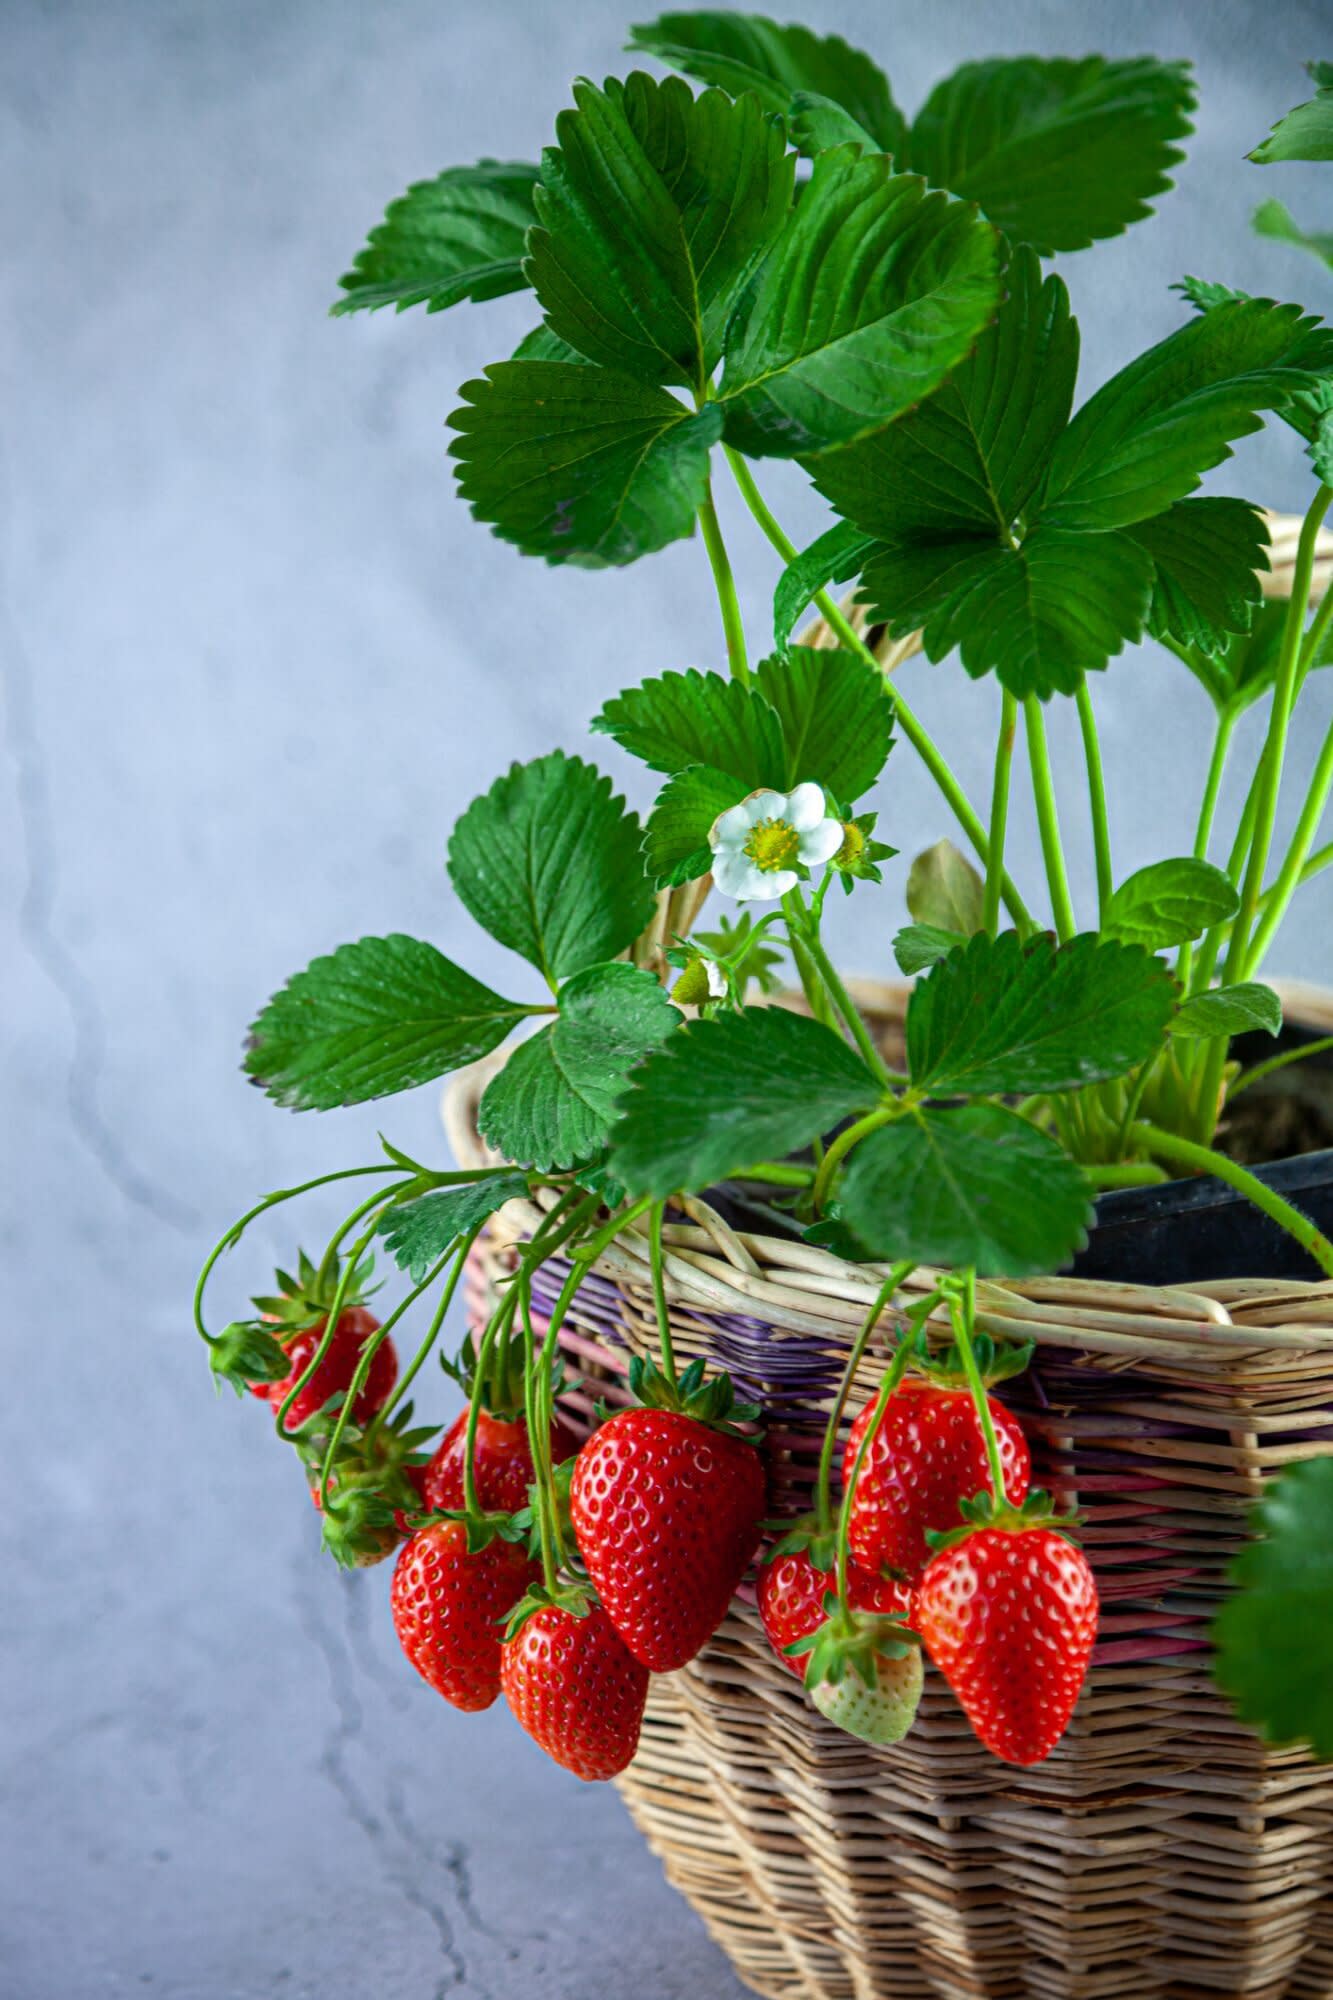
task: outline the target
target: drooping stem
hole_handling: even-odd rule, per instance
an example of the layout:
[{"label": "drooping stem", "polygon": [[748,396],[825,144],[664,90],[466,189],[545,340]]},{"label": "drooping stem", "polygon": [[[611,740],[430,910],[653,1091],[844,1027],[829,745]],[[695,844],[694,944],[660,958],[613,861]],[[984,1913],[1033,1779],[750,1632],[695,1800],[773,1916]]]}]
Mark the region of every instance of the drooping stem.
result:
[{"label": "drooping stem", "polygon": [[1315,1223],[1249,1171],[1216,1150],[1192,1142],[1143,1121],[1131,1127],[1130,1137],[1148,1153],[1198,1173],[1211,1174],[1227,1183],[1250,1200],[1297,1241],[1316,1260],[1328,1276],[1333,1277],[1333,1244],[1317,1227]]},{"label": "drooping stem", "polygon": [[1251,978],[1255,975],[1283,919],[1300,882],[1333,787],[1333,726],[1332,722],[1326,733],[1304,805],[1279,873],[1273,885],[1259,897],[1255,907],[1257,922],[1244,962],[1243,978]]},{"label": "drooping stem", "polygon": [[319,1488],[320,1506],[327,1506],[329,1484],[343,1437],[357,1400],[366,1383],[376,1352],[412,1305],[436,1283],[449,1260],[451,1252],[446,1252],[435,1263],[425,1279],[414,1288],[385,1319],[362,1345],[356,1368],[344,1394],[322,1462]]},{"label": "drooping stem", "polygon": [[1232,1101],[1238,1094],[1270,1076],[1296,1063],[1333,1051],[1333,1035],[1319,1038],[1302,1046],[1286,1050],[1255,1065],[1237,1077],[1228,1090],[1228,1102]]},{"label": "drooping stem", "polygon": [[827,1198],[834,1174],[846,1154],[865,1137],[898,1115],[896,1106],[888,1107],[881,1106],[847,1127],[830,1142],[817,1174],[813,1194],[814,1207],[821,1210]]},{"label": "drooping stem", "polygon": [[709,480],[698,514],[703,539],[712,570],[719,602],[730,670],[733,676],[743,684],[748,684],[750,679],[743,622],[733,574],[723,538]]},{"label": "drooping stem", "polygon": [[791,893],[794,900],[789,925],[794,920],[805,947],[837,1010],[868,1066],[880,1080],[887,1083],[888,1073],[884,1059],[821,941],[817,925],[805,908],[798,889]]},{"label": "drooping stem", "polygon": [[[292,1383],[275,1417],[275,1426],[280,1437],[287,1439],[287,1417],[292,1405],[308,1384],[323,1361],[331,1344],[356,1267],[374,1238],[376,1225],[372,1225],[357,1241],[342,1264],[334,1294],[326,1319],[323,1333],[300,1376]],[[368,1205],[363,1203],[332,1240],[336,1243],[365,1212]]]},{"label": "drooping stem", "polygon": [[[882,1380],[856,1454],[850,1476],[845,1481],[839,1514],[836,1549],[837,1600],[845,1613],[849,1608],[848,1581],[850,1521],[855,1490],[868,1453],[890,1398],[899,1386],[912,1357],[913,1343],[911,1338],[901,1337],[890,1367]],[[935,1298],[933,1293],[913,1314],[913,1321],[919,1326],[930,1310]]]},{"label": "drooping stem", "polygon": [[997,1504],[1002,1505],[1007,1501],[1003,1467],[993,1415],[986,1389],[976,1358],[972,1340],[976,1309],[975,1271],[969,1268],[963,1275],[961,1292],[951,1291],[948,1304],[956,1342],[983,1435],[993,1493]]},{"label": "drooping stem", "polygon": [[1012,764],[1017,724],[1017,700],[1006,688],[1002,692],[1000,728],[997,739],[993,778],[984,897],[984,928],[991,937],[997,935],[1002,886]]},{"label": "drooping stem", "polygon": [[[925,765],[983,864],[988,861],[988,839],[981,821],[943,755],[894,682],[884,680],[903,733]],[[745,502],[768,540],[789,565],[799,553],[768,508],[743,457],[728,447],[725,453]],[[842,643],[880,673],[880,662],[828,592],[820,590],[811,600]],[[1003,899],[1020,930],[1032,928],[1030,915],[1012,880],[1005,874],[1002,886]]]},{"label": "drooping stem", "polygon": [[461,1280],[469,1256],[483,1225],[479,1225],[462,1240],[453,1253],[454,1262],[426,1334],[410,1364],[396,1384],[391,1394],[375,1414],[368,1429],[368,1437],[372,1437],[392,1415],[421,1369],[434,1347]]},{"label": "drooping stem", "polygon": [[1036,696],[1028,696],[1024,704],[1027,746],[1042,849],[1057,936],[1062,943],[1073,937],[1076,928],[1064,859],[1042,707]]},{"label": "drooping stem", "polygon": [[831,1524],[831,1472],[839,1433],[858,1369],[885,1308],[910,1275],[915,1265],[905,1259],[889,1271],[855,1337],[826,1426],[818,1468],[815,1497],[815,1513],[819,1532],[826,1532]]},{"label": "drooping stem", "polygon": [[666,1298],[662,1235],[666,1202],[656,1202],[650,1211],[649,1224],[650,1271],[658,1329],[662,1372],[668,1383],[675,1387],[677,1383],[669,1310]]},{"label": "drooping stem", "polygon": [[1079,683],[1076,699],[1088,778],[1099,907],[1099,914],[1104,913],[1114,885],[1113,881],[1107,797],[1098,731],[1091,693],[1085,676]]}]

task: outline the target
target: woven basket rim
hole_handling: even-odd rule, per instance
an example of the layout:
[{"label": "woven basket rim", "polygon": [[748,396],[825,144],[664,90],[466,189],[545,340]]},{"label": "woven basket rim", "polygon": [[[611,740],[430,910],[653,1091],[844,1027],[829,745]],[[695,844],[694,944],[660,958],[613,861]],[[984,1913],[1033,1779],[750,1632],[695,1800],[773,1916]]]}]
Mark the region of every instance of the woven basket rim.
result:
[{"label": "woven basket rim", "polygon": [[[1107,1368],[1132,1366],[1137,1359],[1197,1364],[1202,1356],[1227,1369],[1259,1360],[1271,1365],[1333,1350],[1333,1280],[1225,1279],[1183,1286],[1152,1286],[1057,1275],[1018,1280],[983,1280],[978,1287],[978,1325],[995,1336],[1081,1350]],[[670,1303],[683,1309],[769,1322],[787,1333],[843,1340],[859,1325],[891,1266],[886,1262],[854,1264],[816,1246],[732,1227],[704,1202],[682,1202],[690,1221],[664,1228],[664,1270]],[[476,1112],[484,1087],[505,1062],[503,1049],[452,1077],[444,1092],[443,1121],[450,1146],[462,1167],[501,1163],[477,1133]],[[644,1288],[650,1285],[647,1232],[630,1229],[605,1251],[595,1267],[606,1278]],[[1333,1031],[1333,991],[1308,982],[1273,981],[1291,1014],[1305,1024]],[[910,984],[853,977],[847,982],[859,1006],[886,1024],[901,1019]],[[510,1201],[490,1225],[512,1243],[533,1234],[554,1197]],[[931,1289],[933,1273],[921,1266],[901,1289],[906,1303]]]}]

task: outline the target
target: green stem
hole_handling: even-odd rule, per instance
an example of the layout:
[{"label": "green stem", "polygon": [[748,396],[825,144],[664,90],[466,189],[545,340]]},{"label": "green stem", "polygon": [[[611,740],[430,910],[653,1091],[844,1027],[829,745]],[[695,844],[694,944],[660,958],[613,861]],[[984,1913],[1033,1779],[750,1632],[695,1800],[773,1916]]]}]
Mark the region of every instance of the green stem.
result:
[{"label": "green stem", "polygon": [[[988,862],[988,840],[981,821],[940,750],[892,680],[884,676],[884,684],[893,703],[903,733],[925,765],[983,864]],[[746,505],[773,546],[789,565],[799,553],[769,510],[744,459],[728,446],[726,455]],[[820,591],[811,600],[842,643],[881,674],[880,662],[828,592]],[[1002,886],[1004,901],[1020,930],[1032,929],[1032,919],[1012,880],[1006,873]]]},{"label": "green stem", "polygon": [[[1222,781],[1238,716],[1237,710],[1226,706],[1218,712],[1212,749],[1197,821],[1192,853],[1196,859],[1206,860]],[[1177,957],[1176,976],[1184,991],[1189,993],[1195,943],[1191,940],[1182,944]]]},{"label": "green stem", "polygon": [[1333,786],[1333,726],[1332,722],[1325,735],[1308,794],[1281,868],[1273,885],[1257,899],[1254,913],[1258,921],[1245,956],[1243,978],[1253,978],[1283,920],[1300,882]]},{"label": "green stem", "polygon": [[911,1260],[902,1260],[890,1270],[855,1337],[826,1426],[817,1473],[815,1512],[818,1532],[826,1533],[831,1525],[831,1475],[838,1437],[857,1371],[884,1310],[915,1267]]},{"label": "green stem", "polygon": [[677,1380],[668,1306],[665,1289],[662,1236],[665,1202],[655,1202],[650,1212],[649,1240],[651,1281],[658,1328],[662,1373],[672,1388],[677,1387]]},{"label": "green stem", "polygon": [[1326,592],[1304,637],[1301,658],[1301,676],[1302,680],[1316,664],[1333,619],[1333,586]]},{"label": "green stem", "polygon": [[1062,943],[1073,937],[1076,927],[1066,873],[1043,714],[1040,700],[1030,695],[1023,704],[1031,775],[1042,849],[1057,935]]},{"label": "green stem", "polygon": [[802,893],[798,886],[782,898],[782,909],[787,925],[787,942],[800,979],[803,993],[815,1019],[836,1032],[836,1014],[808,944],[805,921],[806,909]]},{"label": "green stem", "polygon": [[811,1187],[815,1177],[815,1169],[776,1162],[763,1162],[753,1166],[748,1166],[730,1177],[737,1181],[749,1181],[781,1187],[800,1189]]},{"label": "green stem", "polygon": [[428,1330],[411,1363],[395,1386],[391,1395],[376,1413],[368,1429],[368,1436],[372,1437],[392,1415],[433,1349],[458,1287],[469,1255],[483,1225],[479,1225],[453,1250],[454,1265],[443,1289],[439,1303]]},{"label": "green stem", "polygon": [[833,1177],[843,1158],[860,1140],[889,1122],[899,1113],[897,1105],[891,1107],[879,1106],[846,1128],[831,1141],[817,1173],[813,1194],[814,1207],[821,1210],[827,1198]]},{"label": "green stem", "polygon": [[1149,1161],[1096,1164],[1086,1166],[1085,1171],[1089,1180],[1100,1190],[1109,1190],[1159,1184],[1167,1181],[1169,1177],[1163,1169]]},{"label": "green stem", "polygon": [[[868,1451],[881,1422],[888,1402],[903,1378],[913,1353],[913,1341],[905,1337],[900,1339],[894,1358],[881,1383],[874,1402],[871,1415],[861,1439],[849,1478],[845,1481],[839,1513],[836,1552],[837,1593],[840,1606],[845,1614],[849,1610],[848,1579],[850,1519],[854,1494]],[[913,1314],[918,1323],[925,1317],[925,1310]],[[925,1309],[933,1302],[933,1294]]]},{"label": "green stem", "polygon": [[1017,725],[1017,700],[1007,689],[1002,689],[1001,718],[995,753],[984,898],[984,928],[993,938],[998,931],[1013,754]]},{"label": "green stem", "polygon": [[1148,1152],[1198,1173],[1213,1175],[1237,1190],[1293,1237],[1310,1254],[1328,1276],[1333,1277],[1333,1245],[1313,1221],[1239,1164],[1213,1149],[1196,1144],[1142,1121],[1132,1127],[1130,1136]]},{"label": "green stem", "polygon": [[[326,1318],[324,1331],[300,1376],[292,1383],[276,1415],[275,1427],[279,1436],[290,1443],[285,1422],[293,1402],[305,1388],[324,1359],[334,1335],[354,1271],[375,1236],[375,1224],[371,1228],[362,1234],[342,1265],[333,1299]],[[364,1212],[366,1205],[362,1205],[334,1239],[338,1241]]]},{"label": "green stem", "polygon": [[327,1505],[329,1484],[341,1442],[355,1404],[366,1382],[376,1352],[412,1305],[435,1284],[452,1254],[446,1251],[436,1262],[424,1280],[413,1289],[385,1319],[361,1348],[356,1368],[345,1392],[323,1460],[320,1478],[320,1507]]},{"label": "green stem", "polygon": [[698,509],[698,517],[718,596],[730,670],[733,676],[743,684],[748,684],[750,680],[743,623],[734,578],[717,515],[710,480],[705,484],[705,496]]},{"label": "green stem", "polygon": [[1079,683],[1076,700],[1088,777],[1099,909],[1099,916],[1104,913],[1113,889],[1112,864],[1106,789],[1097,724],[1090,690],[1085,676]]},{"label": "green stem", "polygon": [[1287,1050],[1253,1066],[1235,1079],[1228,1092],[1228,1102],[1258,1082],[1296,1063],[1328,1052],[1333,1049],[1333,1036],[1325,1036],[1299,1047]]},{"label": "green stem", "polygon": [[969,1269],[964,1273],[962,1297],[952,1292],[948,1301],[950,1315],[966,1378],[983,1434],[993,1493],[997,1505],[1004,1505],[1008,1499],[1001,1456],[991,1407],[972,1344],[972,1332],[975,1321],[975,1270]]},{"label": "green stem", "polygon": [[882,1082],[888,1083],[888,1071],[883,1057],[824,947],[814,923],[803,919],[802,930],[805,944],[838,1012],[867,1065]]}]

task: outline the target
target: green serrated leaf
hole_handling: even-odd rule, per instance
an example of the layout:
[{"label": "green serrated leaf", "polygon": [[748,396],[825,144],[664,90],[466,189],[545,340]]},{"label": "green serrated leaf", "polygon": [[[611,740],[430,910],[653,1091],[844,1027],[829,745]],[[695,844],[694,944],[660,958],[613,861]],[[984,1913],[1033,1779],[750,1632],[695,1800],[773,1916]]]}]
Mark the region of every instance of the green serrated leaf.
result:
[{"label": "green serrated leaf", "polygon": [[798,25],[780,26],[762,16],[709,10],[669,13],[632,29],[629,46],[735,96],[752,92],[769,111],[786,115],[797,93],[812,93],[840,108],[873,142],[876,150],[899,153],[905,136],[905,122],[893,101],[887,79],[871,58],[836,35],[821,37]]},{"label": "green serrated leaf", "polygon": [[612,791],[610,780],[584,761],[555,752],[526,764],[516,764],[465,811],[449,841],[448,868],[454,887],[468,911],[497,940],[529,960],[552,983],[628,948],[653,915],[654,896],[643,869],[639,820]]},{"label": "green serrated leaf", "polygon": [[909,145],[910,166],[938,185],[976,202],[1013,242],[1030,244],[1043,255],[1076,249],[1117,234],[1151,211],[1152,200],[1170,187],[1170,172],[1184,156],[1176,142],[1189,135],[1195,94],[1187,66],[1146,58],[1115,62],[1096,56],[1078,60],[1022,57],[965,64],[935,88],[913,124]]},{"label": "green serrated leaf", "polygon": [[731,678],[692,670],[664,675],[626,690],[607,703],[590,727],[608,735],[654,770],[674,775],[692,765],[705,764],[741,782],[745,790],[783,787],[787,764],[781,719],[763,695]]},{"label": "green serrated leaf", "polygon": [[[1229,708],[1242,712],[1274,685],[1279,664],[1287,607],[1284,600],[1268,599],[1256,611],[1249,631],[1233,635],[1219,651],[1209,653],[1200,645],[1183,648],[1179,656],[1208,693],[1218,709]],[[1312,664],[1317,666],[1329,664],[1330,650],[1326,646]]]},{"label": "green serrated leaf", "polygon": [[982,932],[943,959],[915,986],[907,1011],[906,1030],[909,1067],[914,1084],[938,1096],[1020,1094],[1068,1089],[1124,1074],[1153,1055],[1161,1045],[1177,994],[1167,969],[1141,949],[1085,934],[1061,946],[1045,933],[1025,942],[1012,931],[993,938]]},{"label": "green serrated leaf", "polygon": [[707,484],[710,449],[721,435],[722,415],[713,405],[694,413],[667,392],[611,370],[555,361],[513,360],[493,365],[459,391],[465,402],[449,417],[459,490],[477,518],[528,554],[584,566],[622,566],[691,533]]},{"label": "green serrated leaf", "polygon": [[961,932],[924,924],[913,924],[900,929],[893,938],[894,955],[901,971],[908,976],[913,976],[938,963],[950,953],[967,942],[967,935]]},{"label": "green serrated leaf", "polygon": [[544,152],[535,203],[539,225],[530,235],[528,273],[552,330],[587,357],[650,384],[673,383],[700,389],[720,358],[724,327],[760,252],[778,233],[791,205],[794,163],[786,151],[781,126],[750,97],[735,102],[718,89],[696,98],[678,77],[661,82],[639,71],[600,90],[586,80],[575,85],[576,108],[559,114],[556,146]]},{"label": "green serrated leaf", "polygon": [[894,545],[914,538],[953,539],[974,534],[1005,538],[1040,481],[1071,409],[1078,364],[1079,338],[1064,282],[1053,274],[1043,279],[1035,253],[1022,249],[1006,273],[1007,299],[972,354],[933,395],[892,425],[860,443],[823,456],[811,467],[816,486],[841,514],[867,534]]},{"label": "green serrated leaf", "polygon": [[1058,1271],[1083,1246],[1092,1216],[1091,1189],[1081,1169],[1051,1137],[1000,1105],[980,1103],[953,1110],[925,1110],[872,1133],[851,1153],[842,1181],[841,1212],[845,1222],[878,1258],[909,1258],[931,1266],[973,1266],[981,1277],[1021,1276]]},{"label": "green serrated leaf", "polygon": [[530,331],[518,344],[510,358],[514,360],[566,363],[588,367],[594,366],[586,358],[542,323]]},{"label": "green serrated leaf", "polygon": [[1239,907],[1239,897],[1228,875],[1205,861],[1186,857],[1162,860],[1136,871],[1111,894],[1102,916],[1101,929],[1104,935],[1154,952],[1198,938],[1215,924],[1226,921]]},{"label": "green serrated leaf", "polygon": [[1110,658],[1141,633],[1151,600],[1154,570],[1149,554],[1125,533],[1090,534],[1038,524],[1017,548],[977,539],[885,549],[864,570],[863,595],[897,637],[921,628],[926,656],[937,661],[958,647],[965,670],[975,679],[993,671],[1003,686],[1020,699],[1075,693],[1086,672],[1103,669]]},{"label": "green serrated leaf", "polygon": [[1281,1030],[1283,1016],[1280,997],[1273,989],[1259,982],[1244,982],[1199,993],[1183,1003],[1171,1023],[1171,1035],[1183,1039],[1213,1039],[1260,1029],[1274,1036]]},{"label": "green serrated leaf", "polygon": [[1257,234],[1295,247],[1315,256],[1328,267],[1333,268],[1333,232],[1309,232],[1302,230],[1281,200],[1271,199],[1261,204],[1253,213],[1252,226]]},{"label": "green serrated leaf", "polygon": [[813,778],[845,809],[868,791],[882,771],[891,747],[894,707],[881,675],[860,658],[840,649],[790,647],[783,656],[764,659],[755,670],[755,686],[777,713],[785,746],[784,791]]},{"label": "green serrated leaf", "polygon": [[1224,1602],[1213,1627],[1217,1682],[1233,1701],[1242,1720],[1258,1727],[1269,1742],[1280,1744],[1308,1741],[1317,1760],[1333,1759],[1333,1459],[1319,1458],[1289,1466],[1268,1486],[1252,1521],[1258,1539],[1244,1549],[1230,1571],[1236,1592]]},{"label": "green serrated leaf", "polygon": [[805,1146],[844,1118],[875,1104],[881,1090],[876,1078],[838,1036],[820,1024],[777,1008],[751,1008],[695,1023],[643,1063],[620,1107],[620,1118],[612,1138],[612,1163],[629,1191],[663,1197],[675,1191],[701,1189],[760,1160],[785,1155]]},{"label": "green serrated leaf", "polygon": [[1232,442],[1262,428],[1262,411],[1281,410],[1333,365],[1333,331],[1302,315],[1299,307],[1259,299],[1235,298],[1218,304],[1130,362],[1082,406],[1055,448],[1040,508],[1043,523],[1057,527],[1101,530],[1122,527],[1158,514],[1194,490],[1204,473],[1230,457]]},{"label": "green serrated leaf", "polygon": [[330,309],[336,315],[393,305],[399,312],[423,302],[432,313],[466,300],[483,301],[526,288],[528,281],[522,268],[527,232],[534,219],[533,194],[539,171],[529,164],[484,160],[475,166],[448,169],[434,179],[414,184],[388,208],[383,222],[371,230],[367,244],[340,283],[347,295]]},{"label": "green serrated leaf", "polygon": [[380,1216],[377,1229],[399,1268],[407,1272],[413,1283],[420,1283],[451,1246],[484,1223],[508,1201],[526,1196],[529,1191],[526,1175],[501,1170],[483,1180],[430,1192],[409,1202],[393,1205]]},{"label": "green serrated leaf", "polygon": [[556,1022],[519,1046],[483,1094],[477,1119],[483,1136],[507,1157],[543,1170],[571,1168],[589,1160],[605,1147],[619,1100],[635,1065],[673,1033],[681,1018],[652,974],[625,963],[590,966],[562,986]]},{"label": "green serrated leaf", "polygon": [[774,596],[774,641],[778,653],[786,651],[793,628],[815,595],[831,584],[844,582],[858,575],[863,564],[876,545],[874,538],[863,534],[848,522],[837,522],[791,562],[780,577]]},{"label": "green serrated leaf", "polygon": [[974,867],[952,842],[943,838],[917,856],[909,869],[905,894],[908,910],[918,925],[965,936],[981,930],[984,923],[984,882]]},{"label": "green serrated leaf", "polygon": [[1333,159],[1333,76],[1328,65],[1311,63],[1306,68],[1318,86],[1315,97],[1295,107],[1276,123],[1267,137],[1247,155],[1253,162],[1263,165],[1292,160],[1325,161]]},{"label": "green serrated leaf", "polygon": [[1333,485],[1333,408],[1321,416],[1310,444],[1309,454],[1317,476],[1324,485]]},{"label": "green serrated leaf", "polygon": [[658,795],[645,827],[643,854],[648,876],[657,887],[678,886],[709,873],[713,859],[708,835],[719,814],[741,801],[752,787],[711,766],[695,765],[675,774]]},{"label": "green serrated leaf", "polygon": [[1268,527],[1261,511],[1241,500],[1223,496],[1181,500],[1164,513],[1133,525],[1127,532],[1153,557],[1155,574],[1147,627],[1154,636],[1213,656],[1226,649],[1233,634],[1247,632],[1263,597],[1259,573],[1267,570]]},{"label": "green serrated leaf", "polygon": [[294,1109],[330,1109],[385,1096],[413,1087],[476,1060],[498,1046],[528,1010],[483,986],[431,945],[400,934],[363,939],[316,959],[270,1000],[251,1027],[244,1067],[276,1101]]},{"label": "green serrated leaf", "polygon": [[853,442],[890,422],[934,390],[967,353],[999,304],[998,244],[994,231],[967,206],[927,190],[916,176],[894,174],[887,158],[842,147],[818,156],[798,204],[762,264],[728,328],[724,370],[719,391],[729,443],[752,455],[802,456]]}]

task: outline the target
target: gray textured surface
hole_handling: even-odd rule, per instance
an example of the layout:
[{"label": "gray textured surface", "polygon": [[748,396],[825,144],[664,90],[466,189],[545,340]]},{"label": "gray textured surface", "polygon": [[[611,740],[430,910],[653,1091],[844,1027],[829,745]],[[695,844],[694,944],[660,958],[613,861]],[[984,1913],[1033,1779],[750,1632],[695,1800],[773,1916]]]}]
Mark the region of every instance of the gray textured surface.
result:
[{"label": "gray textured surface", "polygon": [[[610,1791],[580,1789],[532,1751],[503,1713],[457,1718],[396,1657],[382,1571],[347,1581],[318,1559],[309,1502],[254,1406],[214,1405],[186,1313],[200,1250],[253,1192],[357,1157],[381,1122],[409,1144],[435,1144],[432,1092],[366,1115],[293,1120],[237,1079],[238,1034],[258,998],[316,951],[365,930],[419,929],[488,974],[500,960],[448,901],[440,861],[452,816],[510,758],[579,742],[585,719],[620,679],[719,656],[715,617],[698,549],[686,545],[620,576],[549,572],[488,539],[451,496],[441,425],[457,383],[509,348],[531,315],[523,305],[331,324],[322,311],[365,227],[407,180],[485,152],[525,156],[546,136],[571,74],[616,66],[622,6],[427,2],[9,5],[0,140],[5,173],[0,625],[8,756],[0,798],[0,920],[3,924],[6,1579],[0,1665],[0,2000],[295,1998],[398,2000],[636,1990],[655,1999],[740,1992],[693,1919],[665,1888]],[[1166,284],[1186,268],[1319,303],[1318,268],[1247,235],[1248,208],[1274,190],[1319,219],[1317,181],[1303,168],[1260,176],[1237,157],[1300,92],[1298,60],[1321,50],[1319,4],[1141,3],[893,6],[812,0],[805,13],[881,51],[908,106],[959,58],[993,49],[1158,51],[1199,57],[1204,103],[1190,162],[1161,218],[1069,267],[1085,326],[1085,386],[1180,318]],[[1100,691],[1122,871],[1180,845],[1206,748],[1204,700],[1160,655],[1122,660]],[[991,695],[916,664],[909,683],[975,792],[983,791]],[[910,852],[949,825],[903,750],[882,793],[885,834]],[[1245,446],[1227,483],[1282,506],[1300,504],[1307,476],[1293,439]],[[846,959],[885,969],[898,887],[839,921]],[[1287,939],[1284,970],[1327,975],[1327,891]],[[760,622],[772,580],[764,551],[728,507],[743,594]],[[273,1233],[233,1261],[217,1300],[225,1317],[290,1239]],[[820,518],[793,476],[774,483],[800,537]],[[336,1216],[317,1200],[300,1225],[312,1243]]]}]

